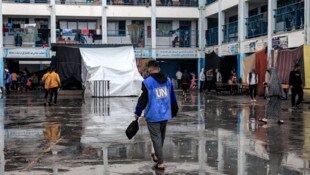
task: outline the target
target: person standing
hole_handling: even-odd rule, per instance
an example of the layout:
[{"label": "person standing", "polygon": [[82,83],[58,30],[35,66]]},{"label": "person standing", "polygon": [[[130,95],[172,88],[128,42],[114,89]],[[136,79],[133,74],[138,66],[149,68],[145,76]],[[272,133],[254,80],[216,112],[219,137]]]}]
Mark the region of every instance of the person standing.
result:
[{"label": "person standing", "polygon": [[11,91],[10,93],[10,87],[12,79],[11,80],[11,75],[8,69],[5,69],[5,83],[6,95],[10,95]]},{"label": "person standing", "polygon": [[257,87],[258,81],[258,75],[254,69],[247,75],[247,82],[249,86],[251,101],[252,102],[256,102]]},{"label": "person standing", "polygon": [[274,119],[278,121],[278,124],[284,124],[284,122],[281,118],[281,106],[282,90],[282,86],[277,72],[275,68],[270,68],[266,71],[270,74],[270,77],[265,83],[268,89],[267,99],[265,115],[267,117],[260,119],[258,119],[262,122],[267,123],[267,119]]},{"label": "person standing", "polygon": [[216,69],[216,83],[222,83],[222,76],[219,70],[220,69]]},{"label": "person standing", "polygon": [[44,97],[44,106],[48,105],[47,104],[47,98],[49,93],[50,87],[50,78],[49,80],[50,76],[49,78],[51,71],[51,69],[47,69],[49,70],[43,75],[42,80],[42,81],[44,85],[45,96]]},{"label": "person standing", "polygon": [[51,106],[52,101],[54,95],[54,104],[57,104],[58,89],[61,85],[61,82],[59,76],[55,71],[56,71],[54,67],[52,70],[52,71],[49,76],[49,83],[50,93],[49,106]]},{"label": "person standing", "polygon": [[176,73],[177,82],[178,84],[178,88],[182,87],[181,86],[181,83],[182,73],[179,69]]},{"label": "person standing", "polygon": [[213,69],[212,68],[208,70],[206,74],[206,78],[207,84],[208,93],[210,93],[212,87],[214,75],[213,73]]},{"label": "person standing", "polygon": [[178,106],[176,98],[172,84],[170,79],[165,75],[160,72],[160,68],[158,62],[154,61],[150,61],[148,64],[148,70],[150,74],[148,78],[143,81],[142,86],[142,93],[138,100],[138,102],[136,106],[135,113],[137,120],[141,115],[143,110],[145,109],[145,116],[148,128],[153,145],[156,154],[151,154],[153,161],[156,162],[154,168],[158,170],[163,170],[165,169],[162,150],[164,142],[166,130],[167,121],[177,114],[178,110]]},{"label": "person standing", "polygon": [[[303,98],[303,81],[302,81],[300,69],[301,69],[300,65],[296,64],[298,65],[295,65],[294,70],[290,72],[289,83],[290,88],[292,93],[291,100],[292,109],[297,109],[299,108],[299,104],[302,102]],[[296,95],[298,95],[297,103],[296,101]]]},{"label": "person standing", "polygon": [[184,72],[184,73],[181,78],[182,89],[183,91],[182,95],[185,97],[186,97],[186,94],[190,86],[191,81],[190,78],[189,74],[188,73],[186,69]]},{"label": "person standing", "polygon": [[200,84],[200,92],[202,93],[204,89],[205,79],[206,78],[205,75],[204,68],[202,68],[199,76]]},{"label": "person standing", "polygon": [[13,71],[11,75],[12,83],[12,90],[16,91],[17,89],[17,85],[18,75],[14,72]]}]

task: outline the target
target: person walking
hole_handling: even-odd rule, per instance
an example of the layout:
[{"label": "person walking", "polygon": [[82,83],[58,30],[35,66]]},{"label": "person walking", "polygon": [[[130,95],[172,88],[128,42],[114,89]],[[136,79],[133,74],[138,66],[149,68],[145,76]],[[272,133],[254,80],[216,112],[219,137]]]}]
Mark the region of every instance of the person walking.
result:
[{"label": "person walking", "polygon": [[13,71],[11,75],[12,85],[12,90],[15,91],[17,90],[17,85],[18,75],[14,72]]},{"label": "person walking", "polygon": [[206,74],[206,78],[207,84],[208,93],[210,93],[212,87],[214,75],[213,73],[213,69],[212,68],[208,70]]},{"label": "person walking", "polygon": [[273,119],[278,121],[278,124],[284,124],[284,122],[281,118],[281,100],[283,92],[281,83],[277,72],[275,68],[270,68],[266,71],[270,74],[270,77],[265,83],[268,89],[267,99],[265,115],[267,117],[260,119],[258,119],[262,122],[267,123],[267,119]]},{"label": "person walking", "polygon": [[154,168],[158,170],[165,170],[163,155],[163,146],[165,138],[166,129],[167,121],[177,114],[178,110],[178,106],[176,98],[172,84],[170,79],[165,75],[160,72],[160,68],[158,62],[154,61],[150,61],[148,64],[148,70],[150,74],[148,78],[143,81],[142,86],[142,93],[138,100],[138,102],[136,106],[135,113],[137,120],[141,115],[143,110],[145,109],[145,117],[150,135],[153,145],[155,153],[150,155],[155,163],[156,161]]},{"label": "person walking", "polygon": [[251,101],[252,102],[256,102],[257,87],[258,81],[258,75],[254,69],[247,75],[247,82],[249,86]]},{"label": "person walking", "polygon": [[206,78],[204,68],[202,68],[199,76],[200,84],[200,92],[202,93],[204,91],[205,79]]},{"label": "person walking", "polygon": [[49,93],[50,87],[50,77],[51,69],[47,69],[49,70],[43,75],[42,80],[42,81],[44,85],[45,96],[44,97],[44,106],[48,105],[47,104],[47,99],[50,92]]},{"label": "person walking", "polygon": [[220,69],[216,69],[216,83],[222,83],[222,76],[219,70]]},{"label": "person walking", "polygon": [[185,70],[181,78],[182,89],[183,91],[182,93],[183,97],[186,97],[186,94],[190,86],[191,81],[190,78],[189,74],[188,74],[187,70]]},{"label": "person walking", "polygon": [[12,79],[11,80],[11,75],[8,69],[5,69],[5,83],[6,95],[10,95],[11,91],[10,93],[10,87]]},{"label": "person walking", "polygon": [[49,106],[51,106],[52,100],[54,95],[54,104],[56,105],[57,103],[58,89],[61,85],[61,82],[58,74],[55,71],[57,70],[54,68],[53,67],[52,71],[49,76],[49,83],[50,93]]},{"label": "person walking", "polygon": [[178,84],[178,88],[182,87],[181,86],[181,83],[182,73],[179,69],[176,73],[177,82]]},{"label": "person walking", "polygon": [[[303,99],[303,81],[302,81],[300,69],[301,69],[300,65],[296,64],[293,71],[290,72],[289,83],[290,88],[292,93],[291,100],[292,109],[299,109],[299,106]],[[298,95],[297,103],[296,101],[296,95]]]}]

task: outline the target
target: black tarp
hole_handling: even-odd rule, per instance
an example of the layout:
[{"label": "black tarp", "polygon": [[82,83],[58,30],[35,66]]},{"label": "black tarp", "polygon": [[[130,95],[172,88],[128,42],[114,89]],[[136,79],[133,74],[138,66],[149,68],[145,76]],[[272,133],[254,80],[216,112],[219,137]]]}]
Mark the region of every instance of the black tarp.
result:
[{"label": "black tarp", "polygon": [[82,88],[82,83],[81,85],[82,80],[81,75],[81,62],[82,58],[80,53],[79,48],[75,47],[60,46],[56,46],[56,48],[52,48],[56,51],[56,70],[60,77],[63,89],[66,90],[81,90]]},{"label": "black tarp", "polygon": [[214,52],[205,55],[205,67],[206,71],[212,68],[213,68],[215,72],[216,67],[217,68],[219,69],[222,75],[223,83],[227,83],[229,78],[230,78],[231,72],[232,68],[233,69],[237,70],[237,56],[230,56],[220,57]]}]

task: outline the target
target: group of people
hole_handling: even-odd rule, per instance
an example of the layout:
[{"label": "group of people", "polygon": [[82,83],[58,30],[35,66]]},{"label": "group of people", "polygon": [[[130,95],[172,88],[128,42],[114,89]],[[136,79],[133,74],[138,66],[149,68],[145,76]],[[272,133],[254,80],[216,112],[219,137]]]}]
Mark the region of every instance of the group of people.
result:
[{"label": "group of people", "polygon": [[183,73],[179,70],[180,71],[177,71],[176,75],[178,86],[178,88],[182,88],[183,92],[183,96],[186,96],[187,91],[190,89],[197,89],[198,87],[198,80],[200,81],[200,88],[199,86],[200,92],[204,92],[205,89],[207,89],[209,94],[213,87],[215,87],[215,83],[222,83],[222,76],[219,70],[220,69],[216,69],[214,74],[213,68],[208,70],[209,71],[205,71],[204,68],[202,68],[198,78],[197,80],[195,73],[191,73],[191,77],[186,69]]},{"label": "group of people", "polygon": [[8,69],[5,69],[5,75],[4,80],[5,78],[5,84],[6,94],[9,95],[10,95],[12,91],[16,91],[14,92],[20,91],[24,91],[35,90],[39,89],[40,85],[40,82],[38,77],[36,74],[30,75],[29,76],[29,72],[25,71],[24,71],[21,73],[17,73],[13,71],[12,70],[12,74]]},{"label": "group of people", "polygon": [[[45,96],[44,97],[44,106],[46,106],[48,102],[49,107],[50,106],[52,105],[52,101],[56,106],[57,102],[58,91],[61,85],[61,82],[59,76],[56,72],[56,70],[55,68],[51,68],[53,69],[49,69],[44,75],[43,74],[42,81],[44,85]],[[48,97],[49,95],[49,99],[48,101]],[[53,102],[53,98],[54,96],[54,100]]]}]

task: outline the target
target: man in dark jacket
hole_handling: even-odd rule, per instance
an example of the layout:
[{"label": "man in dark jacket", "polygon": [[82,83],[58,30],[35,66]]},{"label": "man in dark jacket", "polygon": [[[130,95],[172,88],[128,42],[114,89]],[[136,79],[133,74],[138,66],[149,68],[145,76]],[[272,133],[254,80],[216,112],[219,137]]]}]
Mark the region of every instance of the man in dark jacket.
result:
[{"label": "man in dark jacket", "polygon": [[[293,109],[298,108],[299,108],[299,104],[302,102],[303,98],[303,83],[300,70],[301,69],[300,65],[296,64],[294,70],[290,72],[289,83],[292,94],[291,99],[291,104]],[[296,95],[298,95],[298,99],[296,103]]]},{"label": "man in dark jacket", "polygon": [[140,117],[143,110],[145,109],[145,116],[155,152],[155,154],[152,154],[153,161],[158,163],[153,168],[160,170],[164,170],[165,168],[163,161],[163,154],[162,150],[164,142],[165,137],[166,127],[167,121],[177,114],[178,110],[178,107],[175,94],[173,88],[171,81],[166,75],[160,73],[160,68],[158,62],[154,61],[150,61],[148,64],[148,69],[150,76],[143,81],[142,86],[142,93],[139,99],[137,104],[135,113],[136,117]]}]

